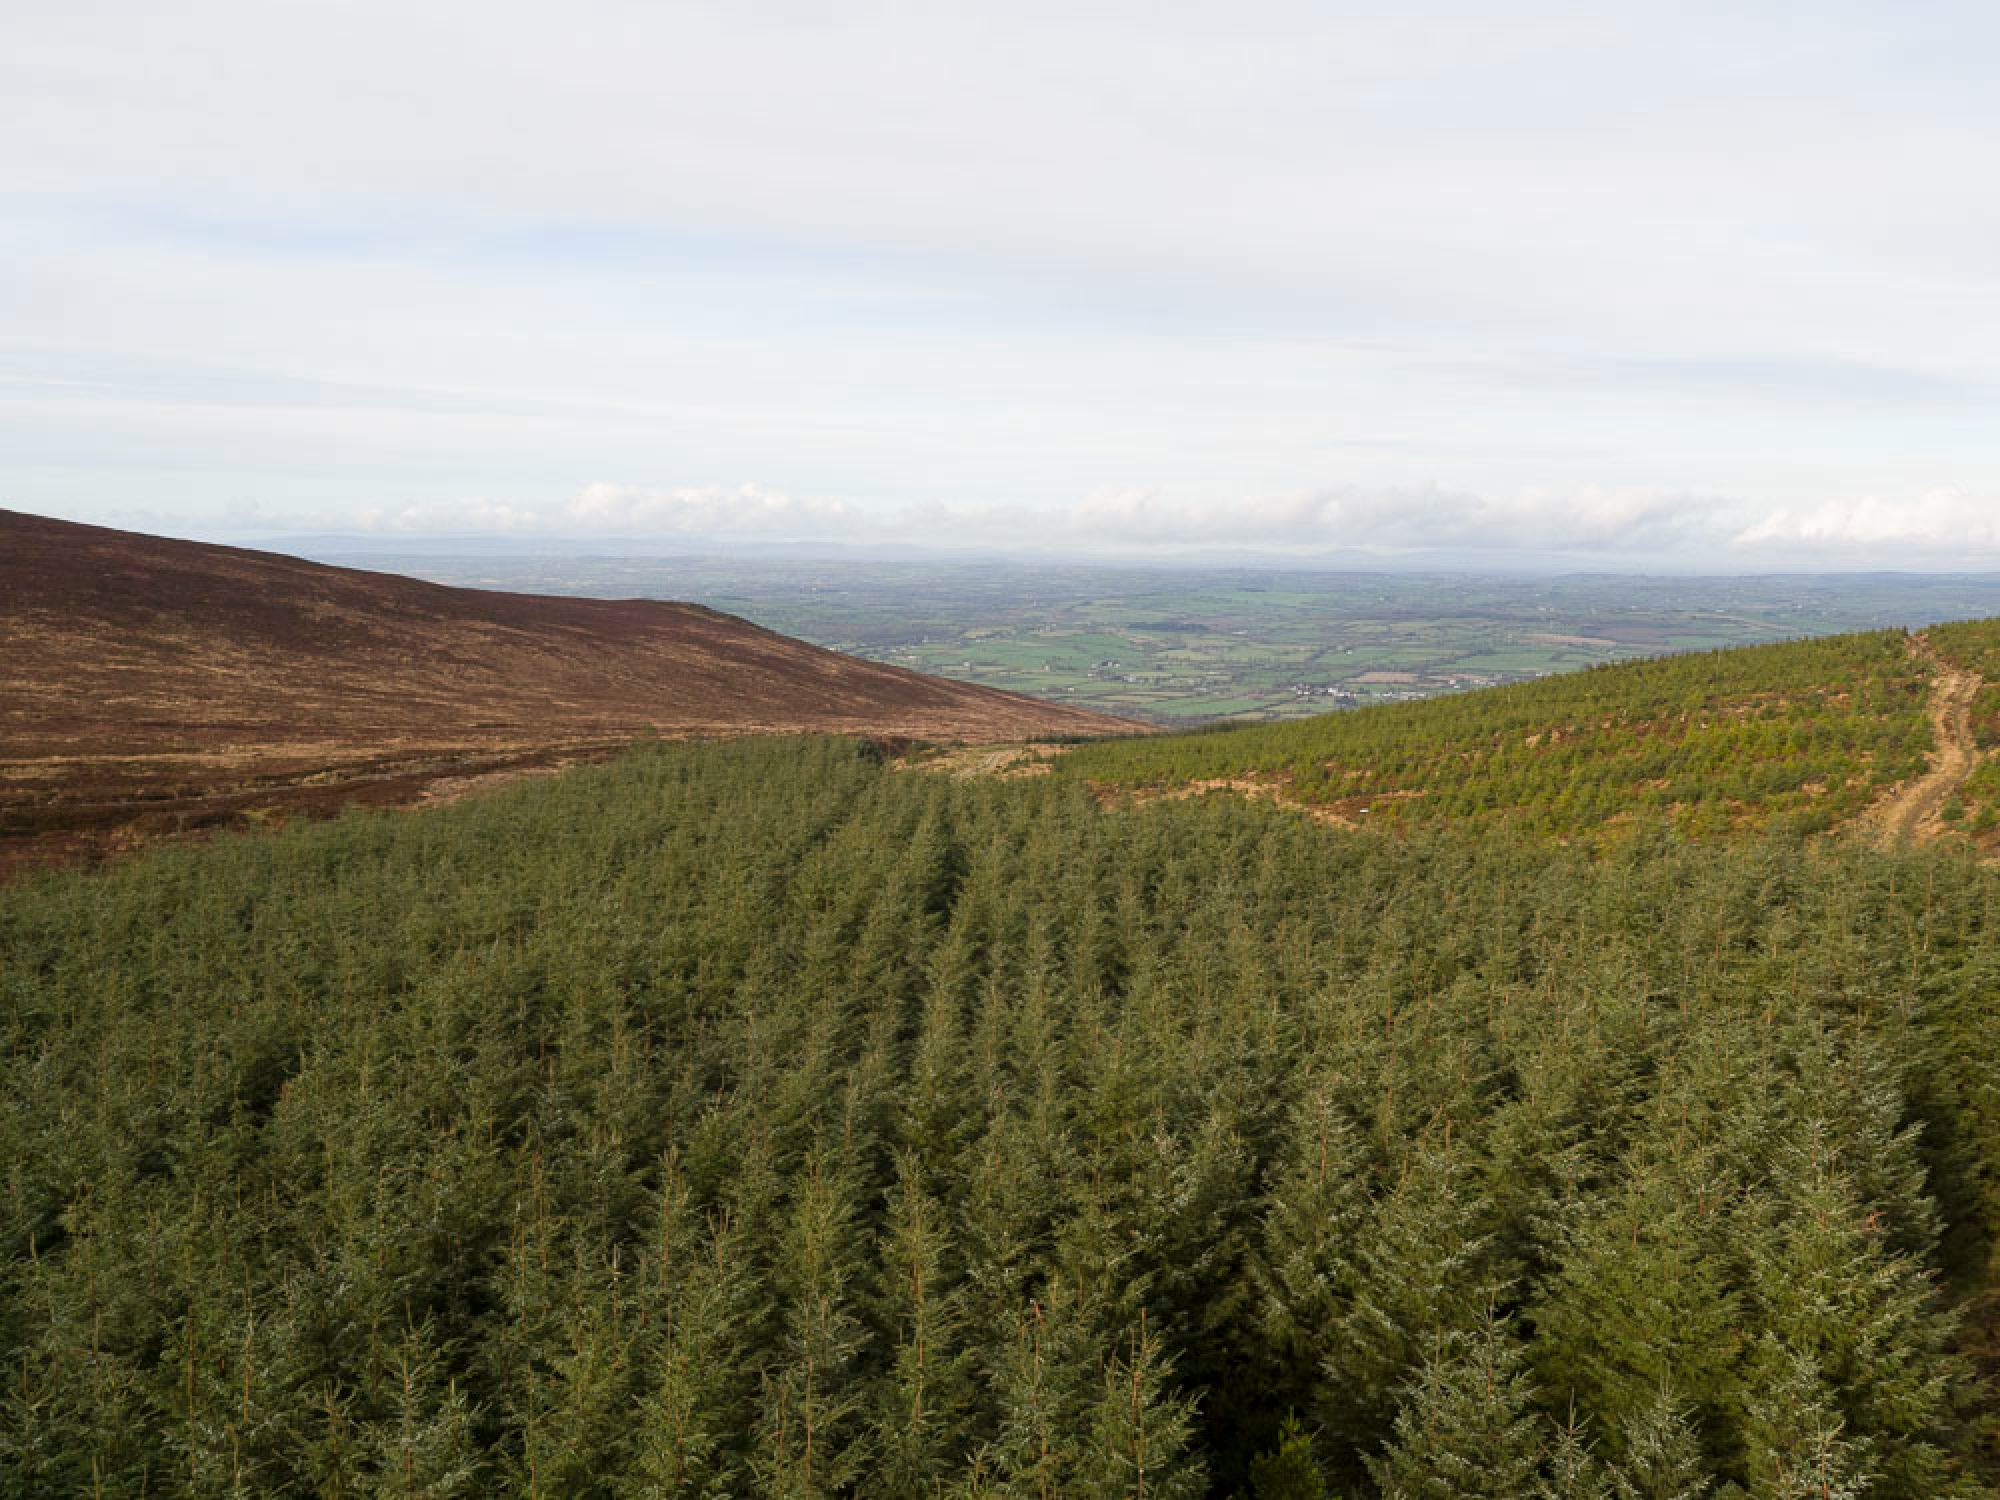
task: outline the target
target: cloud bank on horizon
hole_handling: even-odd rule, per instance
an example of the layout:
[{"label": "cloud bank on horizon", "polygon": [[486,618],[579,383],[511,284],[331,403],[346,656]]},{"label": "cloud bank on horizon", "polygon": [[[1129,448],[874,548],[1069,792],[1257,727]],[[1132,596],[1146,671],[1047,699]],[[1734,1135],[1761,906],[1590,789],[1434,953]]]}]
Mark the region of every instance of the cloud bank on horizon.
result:
[{"label": "cloud bank on horizon", "polygon": [[1098,552],[1361,549],[1584,556],[1696,566],[2000,566],[2000,198],[1985,189],[2000,140],[2000,100],[1987,85],[2000,13],[1971,3],[1741,7],[1711,3],[1433,0],[1382,8],[1254,0],[1230,9],[1113,0],[968,9],[909,5],[416,3],[278,9],[241,0],[77,0],[15,17],[0,63],[0,132],[34,149],[0,154],[0,506],[201,535],[360,530],[904,543]]},{"label": "cloud bank on horizon", "polygon": [[[1433,553],[1468,559],[1687,564],[1692,560],[1723,568],[1914,565],[1961,570],[2000,554],[2000,501],[1940,490],[1903,506],[1870,501],[1758,512],[1720,498],[1642,491],[1527,492],[1498,498],[1430,489],[1317,491],[1240,500],[1228,506],[1187,503],[1150,491],[1103,491],[1066,506],[924,503],[886,509],[750,486],[645,490],[598,482],[562,503],[538,506],[470,501],[375,507],[292,517],[304,530],[376,538],[502,537],[564,545],[597,539],[666,541],[687,545],[817,544],[876,547],[913,542],[939,552],[1007,552],[1044,556],[1166,557],[1230,552],[1293,560],[1334,554],[1416,562]],[[233,533],[275,537],[281,520],[246,507],[227,517]]]}]

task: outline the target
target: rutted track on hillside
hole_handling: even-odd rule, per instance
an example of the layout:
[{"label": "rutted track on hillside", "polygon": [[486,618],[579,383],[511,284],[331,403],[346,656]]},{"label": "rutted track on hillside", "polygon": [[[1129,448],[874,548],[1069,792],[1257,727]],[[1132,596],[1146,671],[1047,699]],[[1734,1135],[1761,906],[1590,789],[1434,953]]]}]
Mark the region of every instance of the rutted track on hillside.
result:
[{"label": "rutted track on hillside", "polygon": [[1981,756],[1972,734],[1971,711],[1974,700],[1985,683],[1981,675],[1951,664],[1938,655],[1923,633],[1910,636],[1911,653],[1932,663],[1936,672],[1929,704],[1929,716],[1936,743],[1929,772],[1894,792],[1865,815],[1864,824],[1882,846],[1891,847],[1931,840],[1947,830],[1940,812],[1978,765]]}]

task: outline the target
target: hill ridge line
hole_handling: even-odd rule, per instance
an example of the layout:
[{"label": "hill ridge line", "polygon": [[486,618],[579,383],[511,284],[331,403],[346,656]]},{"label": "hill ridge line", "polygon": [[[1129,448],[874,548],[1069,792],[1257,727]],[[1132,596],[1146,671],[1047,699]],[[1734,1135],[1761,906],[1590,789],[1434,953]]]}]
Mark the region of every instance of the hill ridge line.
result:
[{"label": "hill ridge line", "polygon": [[401,806],[425,797],[434,781],[465,788],[646,739],[826,732],[887,741],[979,742],[1134,733],[1147,727],[1092,711],[828,650],[708,607],[676,601],[525,594],[459,587],[247,549],[158,537],[0,509],[0,877],[11,867],[117,850],[199,828],[237,826],[364,803]]}]

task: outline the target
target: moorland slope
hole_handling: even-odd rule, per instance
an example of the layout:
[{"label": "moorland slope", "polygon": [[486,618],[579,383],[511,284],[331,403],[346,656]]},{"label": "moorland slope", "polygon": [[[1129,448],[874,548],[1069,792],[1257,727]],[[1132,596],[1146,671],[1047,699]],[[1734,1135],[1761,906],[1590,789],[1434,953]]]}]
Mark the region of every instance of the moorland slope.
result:
[{"label": "moorland slope", "polygon": [[153,830],[349,800],[404,801],[439,779],[522,767],[655,734],[671,737],[808,730],[958,741],[1096,735],[1130,726],[1094,713],[839,655],[699,606],[655,601],[544,597],[448,587],[235,548],[172,540],[0,511],[0,844],[72,840],[82,831]]}]

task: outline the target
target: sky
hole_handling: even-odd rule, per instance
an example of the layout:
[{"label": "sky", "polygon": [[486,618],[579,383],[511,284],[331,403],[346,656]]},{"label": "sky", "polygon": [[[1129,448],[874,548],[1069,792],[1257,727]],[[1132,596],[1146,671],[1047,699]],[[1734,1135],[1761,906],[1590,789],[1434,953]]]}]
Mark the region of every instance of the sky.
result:
[{"label": "sky", "polygon": [[1328,551],[1654,568],[2000,568],[2000,6],[1920,0],[1310,3],[841,3],[675,0],[274,5],[265,0],[0,2],[0,507],[181,535],[239,538],[327,532],[873,543],[1142,556],[1244,549],[1297,559]]}]

